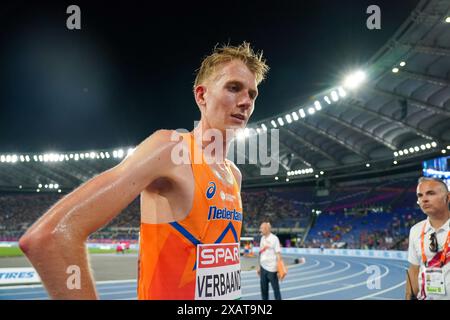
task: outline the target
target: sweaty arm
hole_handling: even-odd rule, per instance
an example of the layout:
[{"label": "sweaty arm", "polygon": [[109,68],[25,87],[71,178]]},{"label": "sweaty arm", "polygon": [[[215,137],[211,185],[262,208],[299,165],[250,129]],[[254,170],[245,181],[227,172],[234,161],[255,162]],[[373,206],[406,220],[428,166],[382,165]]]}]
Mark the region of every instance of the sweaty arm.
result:
[{"label": "sweaty arm", "polygon": [[[58,299],[94,299],[98,298],[89,264],[85,242],[89,235],[107,224],[134,200],[146,186],[169,171],[173,163],[170,158],[172,148],[177,142],[171,142],[171,131],[161,130],[154,133],[140,144],[133,153],[116,166],[91,179],[63,198],[53,206],[36,222],[31,227],[19,241],[20,247],[39,274],[43,283],[51,298]],[[78,285],[73,279],[79,275]]]}]

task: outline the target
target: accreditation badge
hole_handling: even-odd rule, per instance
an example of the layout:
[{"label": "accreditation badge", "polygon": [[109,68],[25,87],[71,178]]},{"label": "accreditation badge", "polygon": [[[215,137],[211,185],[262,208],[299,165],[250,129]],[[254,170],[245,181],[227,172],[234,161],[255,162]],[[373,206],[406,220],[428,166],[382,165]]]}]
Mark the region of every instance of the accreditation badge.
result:
[{"label": "accreditation badge", "polygon": [[445,282],[443,270],[440,268],[425,268],[425,291],[427,295],[445,295]]},{"label": "accreditation badge", "polygon": [[238,243],[227,243],[223,244],[197,244],[196,284],[195,291],[195,300],[232,300],[241,298],[241,277],[240,252]]}]

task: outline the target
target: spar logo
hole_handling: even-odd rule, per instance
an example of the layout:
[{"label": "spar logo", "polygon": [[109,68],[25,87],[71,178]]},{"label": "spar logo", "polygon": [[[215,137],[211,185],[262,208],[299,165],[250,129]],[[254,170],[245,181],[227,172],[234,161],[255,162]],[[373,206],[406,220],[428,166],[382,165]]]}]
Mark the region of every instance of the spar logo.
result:
[{"label": "spar logo", "polygon": [[240,263],[240,259],[239,248],[234,244],[225,245],[215,246],[213,245],[209,246],[207,245],[200,250],[199,264],[199,268],[209,267],[207,268],[226,266]]},{"label": "spar logo", "polygon": [[216,184],[213,182],[209,182],[209,186],[206,191],[206,195],[207,199],[212,199],[214,196],[216,192]]}]

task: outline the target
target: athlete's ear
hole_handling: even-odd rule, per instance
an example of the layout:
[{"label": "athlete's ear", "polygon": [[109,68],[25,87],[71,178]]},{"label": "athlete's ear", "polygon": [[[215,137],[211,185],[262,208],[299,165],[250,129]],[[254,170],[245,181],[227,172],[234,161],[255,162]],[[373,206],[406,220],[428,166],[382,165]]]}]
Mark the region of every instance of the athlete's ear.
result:
[{"label": "athlete's ear", "polygon": [[199,85],[195,87],[194,92],[195,100],[200,109],[201,112],[204,112],[204,110],[206,107],[206,93],[207,89],[205,85]]}]

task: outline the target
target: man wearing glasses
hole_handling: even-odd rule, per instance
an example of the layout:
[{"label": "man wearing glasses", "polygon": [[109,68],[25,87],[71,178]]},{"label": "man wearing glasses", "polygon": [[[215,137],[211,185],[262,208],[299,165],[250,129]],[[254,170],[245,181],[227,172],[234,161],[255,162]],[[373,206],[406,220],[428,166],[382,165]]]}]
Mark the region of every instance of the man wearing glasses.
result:
[{"label": "man wearing glasses", "polygon": [[449,250],[450,238],[450,212],[449,208],[450,194],[447,186],[441,179],[421,177],[418,181],[417,192],[418,203],[421,209],[428,217],[411,228],[409,238],[408,260],[410,263],[406,286],[406,299],[414,299],[415,296],[420,300],[450,300],[450,254]]}]

